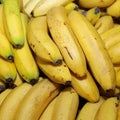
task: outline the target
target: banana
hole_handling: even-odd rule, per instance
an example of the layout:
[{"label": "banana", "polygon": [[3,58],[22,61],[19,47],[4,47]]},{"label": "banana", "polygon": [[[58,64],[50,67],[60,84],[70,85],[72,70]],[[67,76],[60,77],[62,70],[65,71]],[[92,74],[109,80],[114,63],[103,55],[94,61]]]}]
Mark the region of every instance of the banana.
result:
[{"label": "banana", "polygon": [[86,18],[90,21],[92,25],[96,25],[94,24],[99,20],[101,13],[100,9],[98,7],[94,7],[92,8],[87,10],[86,13]]},{"label": "banana", "polygon": [[101,96],[99,100],[99,101],[93,103],[89,102],[86,102],[83,106],[78,112],[76,119],[77,120],[94,120],[95,116],[97,111],[101,105],[105,100],[102,96]]},{"label": "banana", "polygon": [[118,104],[117,115],[117,119],[115,120],[120,120],[120,101]]},{"label": "banana", "polygon": [[37,17],[38,16],[46,15],[48,11],[52,8],[59,6],[62,6],[60,5],[64,6],[69,3],[75,0],[58,0],[60,1],[52,0],[53,1],[49,0],[41,0],[36,6],[33,10],[32,12],[33,16]]},{"label": "banana", "polygon": [[34,85],[28,92],[22,100],[21,103],[16,111],[16,114],[14,118],[12,119],[17,120],[38,120],[40,116],[43,112],[49,103],[59,94],[61,87],[60,85],[50,81],[50,80],[46,78],[47,79],[43,79]]},{"label": "banana", "polygon": [[111,97],[109,98],[108,98],[102,103],[97,112],[95,116],[95,119],[93,120],[106,120],[104,119],[109,120],[116,120],[117,118],[117,111],[119,99],[118,101],[117,97]]},{"label": "banana", "polygon": [[113,64],[120,64],[120,48],[119,50],[120,46],[120,43],[118,43],[112,46],[108,49],[108,52]]},{"label": "banana", "polygon": [[53,40],[56,44],[61,52],[61,53],[63,56],[65,62],[69,68],[76,76],[80,77],[84,77],[86,74],[87,69],[86,64],[86,59],[82,49],[78,42],[76,37],[73,32],[70,26],[69,21],[67,17],[66,9],[62,6],[58,6],[51,9],[47,14],[47,21],[51,36],[52,36]]},{"label": "banana", "polygon": [[13,120],[14,117],[16,113],[16,111],[21,103],[21,102],[26,94],[28,93],[31,88],[32,90],[32,85],[31,85],[27,83],[24,83],[19,86],[13,89],[7,96],[2,103],[0,107],[0,117],[1,115],[0,119],[3,120]]},{"label": "banana", "polygon": [[114,66],[115,71],[116,75],[116,86],[120,88],[120,66],[118,65],[119,66]]},{"label": "banana", "polygon": [[65,62],[63,61],[61,65],[57,65],[57,66],[53,64],[49,63],[47,63],[41,60],[40,58],[36,57],[35,56],[36,63],[37,61],[38,66],[40,69],[48,78],[57,83],[67,85],[67,84],[71,84],[71,78],[72,80],[71,75],[71,74],[69,69]]},{"label": "banana", "polygon": [[120,42],[120,38],[119,40],[120,36],[120,25],[118,25],[114,27],[101,34],[100,35],[104,43],[106,48],[108,49],[112,46],[115,45],[115,44]]},{"label": "banana", "polygon": [[0,93],[4,91],[6,89],[6,85],[4,81],[0,80]]},{"label": "banana", "polygon": [[80,7],[87,8],[97,7],[96,6],[100,8],[105,8],[109,6],[115,2],[115,0],[107,0],[103,1],[99,0],[78,0],[78,5],[79,3]]},{"label": "banana", "polygon": [[77,78],[73,73],[72,76],[72,84],[71,82],[72,86],[77,93],[78,94],[83,98],[87,100],[88,101],[93,102],[97,102],[99,100],[100,96],[98,88],[92,76],[88,70],[87,75],[86,77],[81,79]]},{"label": "banana", "polygon": [[25,35],[24,36],[25,41],[24,45],[21,49],[13,48],[14,56],[14,62],[16,66],[16,68],[18,71],[18,72],[20,75],[25,81],[30,83],[33,84],[37,81],[39,76],[39,72],[38,67],[31,51],[28,44],[26,36],[26,32],[28,20],[28,16],[26,14],[22,14],[21,12],[21,16],[24,32]]},{"label": "banana", "polygon": [[4,81],[6,83],[13,83],[17,75],[17,72],[16,67],[14,63],[15,62],[10,62],[5,60],[1,58],[0,59],[0,70],[1,68],[0,73],[0,80]]},{"label": "banana", "polygon": [[47,24],[46,16],[41,16],[39,17],[33,18],[29,21],[28,25],[27,34],[28,42],[31,48],[36,55],[46,61],[51,62],[55,64],[59,64],[58,65],[62,63],[63,58],[58,48],[54,42],[53,41],[51,37],[49,36]]},{"label": "banana", "polygon": [[106,8],[106,13],[113,17],[117,17],[116,18],[120,17],[120,0],[115,0],[115,2]]},{"label": "banana", "polygon": [[112,28],[113,28],[114,24],[114,22],[112,16],[108,15],[103,15],[105,16],[101,16],[98,20],[95,25],[95,27],[98,33],[101,34]]},{"label": "banana", "polygon": [[68,18],[70,22],[71,27],[76,36],[77,37],[80,44],[83,50],[87,60],[87,62],[93,75],[95,79],[99,84],[105,91],[113,90],[115,87],[115,73],[113,65],[107,50],[106,50],[101,38],[99,34],[94,27],[83,15],[79,14],[80,13],[76,11],[72,11],[68,16]]},{"label": "banana", "polygon": [[4,0],[3,7],[3,16],[5,31],[8,38],[8,39],[12,45],[16,48],[21,48],[24,44],[24,34],[21,20],[20,11],[19,4],[18,0],[13,0],[15,1],[9,0]]},{"label": "banana", "polygon": [[75,120],[78,108],[79,102],[79,97],[75,90],[71,87],[66,87],[68,88],[63,89],[58,96],[57,100],[56,100],[52,114],[52,120]]},{"label": "banana", "polygon": [[58,96],[56,97],[51,101],[43,112],[39,119],[40,120],[52,120],[53,118],[52,119],[52,115],[54,108],[55,104],[57,100]]},{"label": "banana", "polygon": [[5,89],[1,94],[0,92],[0,107],[1,105],[7,96],[13,89],[10,89],[9,88]]}]

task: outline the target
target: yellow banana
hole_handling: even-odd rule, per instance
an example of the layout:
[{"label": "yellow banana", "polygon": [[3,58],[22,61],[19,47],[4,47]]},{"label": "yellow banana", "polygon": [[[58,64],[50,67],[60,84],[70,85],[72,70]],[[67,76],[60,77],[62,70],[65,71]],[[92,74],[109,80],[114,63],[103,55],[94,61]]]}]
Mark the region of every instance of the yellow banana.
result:
[{"label": "yellow banana", "polygon": [[120,85],[120,66],[118,65],[119,66],[114,66],[115,71],[116,75],[116,85],[119,89]]},{"label": "yellow banana", "polygon": [[115,87],[115,73],[113,65],[107,50],[106,50],[104,45],[100,36],[94,27],[83,15],[79,14],[80,13],[76,11],[72,11],[68,16],[70,23],[71,26],[73,31],[77,37],[80,44],[83,50],[85,55],[88,62],[88,64],[95,79],[105,91],[113,90]]},{"label": "yellow banana", "polygon": [[113,28],[114,24],[114,22],[112,16],[108,15],[103,15],[105,16],[101,16],[98,20],[95,25],[95,27],[98,33],[101,34],[112,28]]},{"label": "yellow banana", "polygon": [[27,34],[29,44],[34,53],[39,57],[46,61],[51,62],[55,64],[61,64],[63,59],[61,54],[58,48],[49,35],[48,30],[46,18],[46,16],[41,16],[39,17],[33,18],[29,21],[28,25]]},{"label": "yellow banana", "polygon": [[74,74],[79,77],[82,77],[86,75],[87,68],[86,67],[86,60],[82,49],[78,42],[76,37],[73,32],[70,26],[69,21],[67,17],[66,9],[62,6],[58,6],[51,9],[47,14],[47,19],[48,25],[50,32],[51,35],[54,41],[58,47],[61,52],[62,56],[63,54],[64,61],[65,61],[67,65]]},{"label": "yellow banana", "polygon": [[98,20],[100,18],[101,12],[99,8],[98,7],[94,7],[92,8],[87,10],[86,13],[86,17],[91,23],[91,24],[95,25],[95,24]]},{"label": "yellow banana", "polygon": [[28,92],[22,100],[20,106],[19,104],[17,111],[16,109],[16,114],[14,118],[12,119],[17,120],[38,120],[40,116],[43,112],[49,103],[59,94],[61,87],[60,85],[50,81],[49,79],[42,79],[42,80],[35,84]]},{"label": "yellow banana", "polygon": [[54,98],[48,105],[43,112],[39,119],[40,120],[53,120],[52,115],[56,101],[57,101],[58,96]]},{"label": "yellow banana", "polygon": [[7,96],[13,89],[10,89],[9,88],[5,89],[1,94],[0,92],[0,107],[3,101],[4,101]]},{"label": "yellow banana", "polygon": [[79,102],[79,97],[75,90],[71,87],[66,87],[68,88],[63,89],[58,96],[57,100],[56,100],[52,114],[52,120],[75,120],[77,113]]},{"label": "yellow banana", "polygon": [[99,100],[99,101],[93,103],[89,102],[86,102],[83,106],[78,112],[78,114],[76,118],[76,120],[94,120],[95,116],[97,111],[101,105],[105,100],[102,96],[101,96]]},{"label": "yellow banana", "polygon": [[108,49],[112,46],[115,45],[115,44],[120,42],[120,38],[119,40],[120,36],[120,25],[118,25],[108,30],[100,35],[104,43],[106,48]]},{"label": "yellow banana", "polygon": [[3,120],[13,120],[14,117],[16,113],[17,108],[18,109],[20,108],[18,108],[21,103],[21,102],[26,94],[28,93],[26,92],[30,92],[29,91],[32,87],[33,86],[27,83],[24,83],[19,86],[15,88],[10,92],[2,103],[0,107],[0,117],[1,115],[0,119]]},{"label": "yellow banana", "polygon": [[24,44],[24,34],[21,20],[20,11],[19,4],[18,0],[4,0],[3,7],[3,16],[5,31],[9,41],[10,41],[13,46],[17,48],[21,48]]},{"label": "yellow banana", "polygon": [[33,84],[37,81],[39,76],[39,72],[38,67],[31,51],[27,42],[26,34],[26,30],[28,21],[28,16],[25,14],[21,14],[22,22],[24,30],[24,35],[25,33],[24,37],[25,41],[24,46],[20,49],[13,48],[14,54],[14,61],[19,74],[20,74],[21,77],[26,81],[32,84]]},{"label": "yellow banana", "polygon": [[115,120],[120,120],[120,101],[118,104],[117,115],[117,119]]},{"label": "yellow banana", "polygon": [[87,75],[87,76],[81,79],[77,78],[76,76],[72,74],[72,83],[71,83],[73,88],[76,90],[77,94],[78,94],[82,97],[88,101],[93,102],[97,102],[98,101],[100,96],[98,88],[92,76],[89,72],[88,70]]},{"label": "yellow banana", "polygon": [[[25,9],[24,8],[28,3],[30,0],[22,0],[23,4],[23,9]],[[22,10],[22,11],[23,11],[23,10]]]},{"label": "yellow banana", "polygon": [[69,69],[64,61],[63,61],[61,65],[57,65],[57,66],[51,63],[47,63],[41,60],[40,58],[36,57],[35,58],[35,59],[41,71],[49,78],[53,81],[57,83],[63,84],[68,85],[66,84],[71,84],[71,78],[72,80],[71,75],[71,74]]},{"label": "yellow banana", "polygon": [[0,73],[0,79],[6,83],[13,83],[16,77],[17,73],[17,72],[14,62],[10,62],[5,60],[1,58],[0,59],[0,70],[1,68]]},{"label": "yellow banana", "polygon": [[120,0],[115,0],[115,2],[106,8],[106,11],[109,15],[117,18],[120,17]]},{"label": "yellow banana", "polygon": [[115,0],[107,0],[103,1],[99,0],[78,0],[78,4],[82,7],[85,8],[89,8],[96,7],[96,6],[100,8],[104,8],[109,6],[115,2]]},{"label": "yellow banana", "polygon": [[118,101],[117,97],[112,97],[108,98],[102,103],[97,112],[95,116],[95,119],[93,120],[116,120],[117,118],[117,111],[118,103],[119,99]]},{"label": "yellow banana", "polygon": [[52,8],[56,7],[57,6],[63,5],[64,6],[69,3],[75,0],[58,0],[60,1],[56,0],[58,1],[54,0],[50,1],[52,0],[41,0],[36,6],[33,10],[32,12],[33,16],[38,17],[36,16],[46,15],[48,11]]}]

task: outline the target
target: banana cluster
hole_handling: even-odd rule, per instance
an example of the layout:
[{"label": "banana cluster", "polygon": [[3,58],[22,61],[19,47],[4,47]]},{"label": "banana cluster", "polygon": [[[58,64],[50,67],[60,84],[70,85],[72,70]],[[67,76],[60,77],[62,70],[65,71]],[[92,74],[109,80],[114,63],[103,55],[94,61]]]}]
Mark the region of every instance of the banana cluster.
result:
[{"label": "banana cluster", "polygon": [[120,43],[120,25],[119,21],[120,13],[120,0],[109,0],[103,1],[95,0],[97,1],[89,0],[40,0],[0,0],[0,68],[0,120],[120,120]]}]

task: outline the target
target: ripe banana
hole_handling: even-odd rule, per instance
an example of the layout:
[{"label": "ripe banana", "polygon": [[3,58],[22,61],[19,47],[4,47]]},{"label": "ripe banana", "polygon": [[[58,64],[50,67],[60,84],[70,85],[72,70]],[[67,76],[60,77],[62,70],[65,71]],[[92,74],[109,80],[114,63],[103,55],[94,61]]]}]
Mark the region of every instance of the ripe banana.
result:
[{"label": "ripe banana", "polygon": [[94,7],[92,8],[87,10],[86,13],[86,18],[90,21],[92,25],[96,25],[94,24],[99,20],[101,13],[100,9],[98,7]]},{"label": "ripe banana", "polygon": [[118,25],[108,30],[100,35],[104,43],[106,48],[108,49],[112,46],[115,45],[115,44],[120,42],[120,38],[119,40],[120,36],[120,25]]},{"label": "ripe banana", "polygon": [[32,87],[33,86],[27,83],[24,83],[19,86],[13,89],[7,96],[2,103],[0,107],[0,117],[1,115],[0,119],[3,120],[13,120],[16,113],[17,108],[18,109],[20,108],[18,108],[21,103],[21,101],[22,101],[24,97],[27,93]]},{"label": "ripe banana", "polygon": [[116,85],[119,89],[120,85],[120,66],[118,65],[119,66],[114,66],[115,71],[116,75]]},{"label": "ripe banana", "polygon": [[92,76],[89,72],[88,70],[87,75],[87,76],[81,79],[77,78],[76,76],[72,74],[72,83],[71,83],[73,88],[74,88],[77,93],[78,94],[82,97],[88,101],[93,102],[97,102],[98,101],[100,96],[98,88]]},{"label": "ripe banana", "polygon": [[113,28],[114,24],[114,22],[112,16],[108,15],[103,15],[105,16],[101,16],[98,20],[95,25],[95,27],[98,33],[101,34],[112,28]]},{"label": "ripe banana", "polygon": [[120,17],[120,0],[115,0],[115,2],[108,7],[106,9],[106,13],[112,16],[117,18]]},{"label": "ripe banana", "polygon": [[57,65],[61,64],[63,59],[61,54],[58,48],[49,35],[48,30],[46,18],[46,16],[41,16],[39,17],[33,18],[29,21],[28,26],[27,32],[28,42],[31,48],[36,55],[46,61],[51,62]]},{"label": "ripe banana", "polygon": [[95,119],[93,120],[116,120],[117,118],[117,113],[118,103],[119,99],[118,101],[117,97],[112,97],[108,98],[102,103],[97,112],[95,116]]},{"label": "ripe banana", "polygon": [[100,36],[96,30],[93,26],[83,15],[79,14],[80,13],[76,11],[72,11],[68,16],[70,23],[71,26],[73,31],[77,37],[80,44],[83,50],[87,60],[88,64],[95,79],[105,91],[113,90],[115,87],[115,73],[113,65],[107,50],[105,49],[104,45]]},{"label": "ripe banana", "polygon": [[25,34],[24,37],[25,41],[24,45],[21,49],[13,48],[14,54],[14,62],[18,71],[18,72],[23,79],[28,82],[32,84],[33,84],[37,81],[39,76],[39,72],[38,67],[34,58],[27,42],[26,33],[27,26],[28,20],[28,16],[25,14],[21,14],[22,24],[23,24],[24,34]]},{"label": "ripe banana", "polygon": [[56,101],[57,101],[58,96],[54,98],[48,105],[43,112],[39,119],[40,120],[53,120],[52,115]]},{"label": "ripe banana", "polygon": [[105,100],[102,96],[101,96],[98,102],[90,103],[92,102],[86,102],[83,106],[78,112],[78,114],[76,118],[76,120],[94,120],[96,113],[101,105]]},{"label": "ripe banana", "polygon": [[52,120],[75,120],[78,108],[79,102],[79,97],[75,90],[71,87],[66,87],[68,88],[63,89],[58,96],[57,100],[56,100],[52,114]]},{"label": "ripe banana", "polygon": [[17,48],[21,48],[24,44],[24,34],[21,20],[20,11],[19,4],[18,0],[4,0],[3,5],[3,15],[4,23],[5,31],[9,41],[10,41],[13,46]]},{"label": "ripe banana", "polygon": [[13,89],[10,89],[9,88],[5,89],[1,94],[0,92],[0,107],[3,101],[4,101],[7,96]]},{"label": "ripe banana", "polygon": [[78,42],[76,37],[73,32],[70,26],[69,21],[67,17],[66,9],[62,6],[52,8],[49,12],[48,10],[47,16],[48,28],[49,26],[50,33],[54,41],[58,47],[61,52],[62,56],[63,54],[64,61],[65,61],[67,65],[74,74],[79,77],[82,77],[86,75],[87,68],[86,67],[86,60],[82,49]]},{"label": "ripe banana", "polygon": [[67,84],[71,84],[71,74],[69,69],[65,62],[63,61],[61,65],[57,65],[57,66],[53,64],[42,61],[40,58],[36,57],[35,58],[35,59],[40,69],[48,78],[57,83],[67,85]]},{"label": "ripe banana", "polygon": [[46,15],[47,13],[50,9],[61,5],[64,6],[69,3],[75,0],[58,0],[60,1],[56,0],[58,1],[54,0],[50,1],[52,0],[41,0],[36,6],[33,10],[32,12],[33,16],[37,17],[38,16]]},{"label": "ripe banana", "polygon": [[59,94],[61,87],[60,85],[50,81],[50,80],[46,78],[47,79],[43,79],[34,85],[28,92],[22,100],[21,103],[18,108],[16,112],[16,114],[14,118],[14,120],[38,120],[40,116],[43,112],[49,103]]},{"label": "ripe banana", "polygon": [[109,6],[115,2],[115,0],[104,0],[106,1],[98,0],[78,0],[78,4],[82,7],[85,8],[89,8],[96,7],[96,6],[100,8],[104,8]]},{"label": "ripe banana", "polygon": [[0,58],[0,70],[1,68],[0,73],[0,80],[4,81],[6,83],[13,83],[17,75],[17,72],[14,62],[10,62],[5,60],[4,59]]}]

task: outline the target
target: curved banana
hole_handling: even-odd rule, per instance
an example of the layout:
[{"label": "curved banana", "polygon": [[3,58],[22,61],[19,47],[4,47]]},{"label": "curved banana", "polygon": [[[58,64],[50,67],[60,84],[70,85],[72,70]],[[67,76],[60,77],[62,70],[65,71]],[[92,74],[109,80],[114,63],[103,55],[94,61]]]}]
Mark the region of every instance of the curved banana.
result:
[{"label": "curved banana", "polygon": [[107,0],[103,1],[99,0],[78,0],[78,4],[82,7],[85,8],[89,8],[96,7],[96,6],[100,8],[104,8],[109,6],[115,2],[115,0]]},{"label": "curved banana", "polygon": [[117,97],[112,97],[108,98],[102,103],[97,112],[95,116],[95,119],[93,120],[106,120],[104,119],[109,120],[117,120],[117,113],[118,103],[119,99],[118,101]]},{"label": "curved banana", "polygon": [[52,8],[57,7],[55,6],[60,6],[60,5],[64,6],[69,3],[75,0],[56,0],[58,1],[54,0],[50,1],[52,0],[41,0],[36,6],[33,10],[32,12],[33,16],[37,17],[38,16],[46,15],[48,11]]},{"label": "curved banana", "polygon": [[76,76],[81,77],[85,76],[86,74],[87,69],[86,64],[86,60],[82,49],[78,42],[76,37],[73,32],[70,26],[69,21],[67,17],[66,9],[62,6],[58,6],[51,9],[47,14],[47,19],[48,25],[50,32],[51,35],[54,41],[58,47],[62,54],[65,62],[70,69]]},{"label": "curved banana", "polygon": [[19,86],[13,89],[7,96],[2,103],[0,107],[0,117],[1,115],[0,119],[3,120],[13,120],[14,117],[16,113],[16,111],[21,103],[21,101],[22,101],[24,97],[31,88],[32,90],[32,85],[31,85],[27,83],[24,83]]},{"label": "curved banana", "polygon": [[38,120],[40,116],[43,112],[49,103],[59,94],[61,87],[60,85],[50,81],[49,79],[42,79],[42,80],[35,84],[28,92],[22,100],[21,103],[16,111],[16,116],[15,114],[14,120]]},{"label": "curved banana", "polygon": [[79,102],[79,97],[75,90],[71,87],[66,87],[68,88],[63,89],[58,96],[57,100],[56,100],[52,114],[52,120],[75,120],[77,113]]},{"label": "curved banana", "polygon": [[114,27],[114,22],[112,16],[108,15],[103,15],[105,16],[101,16],[96,23],[94,27],[95,27],[98,33],[101,34]]},{"label": "curved banana", "polygon": [[100,35],[104,43],[106,48],[108,49],[112,46],[115,45],[115,44],[120,42],[120,38],[119,40],[120,36],[120,25],[118,25],[114,27],[101,34]]},{"label": "curved banana", "polygon": [[5,31],[8,38],[8,39],[13,46],[17,48],[21,48],[24,44],[24,34],[21,20],[20,11],[19,4],[18,0],[10,1],[12,0],[4,0],[3,5],[3,16]]},{"label": "curved banana", "polygon": [[113,90],[115,87],[115,73],[113,65],[107,50],[106,50],[104,45],[100,36],[94,27],[83,15],[79,14],[80,13],[76,11],[72,11],[68,16],[70,23],[72,29],[78,39],[79,42],[83,50],[85,55],[88,62],[88,64],[94,77],[96,80],[105,91]]},{"label": "curved banana", "polygon": [[40,69],[48,78],[57,83],[67,85],[67,84],[71,84],[71,78],[72,80],[71,75],[71,74],[69,69],[64,61],[63,61],[61,65],[56,65],[42,61],[40,58],[36,57],[35,56],[36,63],[37,61],[38,66]]},{"label": "curved banana", "polygon": [[94,120],[96,113],[101,105],[105,100],[102,96],[101,96],[99,100],[99,101],[93,103],[89,102],[86,102],[83,106],[78,112],[78,114],[76,118],[76,120]]},{"label": "curved banana", "polygon": [[26,31],[28,20],[28,16],[25,14],[21,14],[22,22],[24,30],[25,35],[24,36],[25,41],[24,46],[20,49],[13,48],[14,54],[14,62],[16,66],[16,68],[18,71],[18,72],[23,79],[28,82],[32,84],[33,84],[37,81],[39,76],[39,72],[38,67],[31,51],[27,42],[26,35]]},{"label": "curved banana", "polygon": [[100,9],[98,7],[94,7],[92,8],[87,10],[86,13],[86,17],[91,23],[91,24],[95,25],[95,23],[99,20],[101,13]]},{"label": "curved banana", "polygon": [[92,76],[89,72],[88,70],[87,75],[87,76],[81,79],[77,78],[76,76],[72,74],[72,83],[71,83],[73,88],[74,88],[77,93],[78,94],[82,97],[88,101],[93,102],[97,102],[98,101],[100,96],[98,88]]},{"label": "curved banana", "polygon": [[46,61],[51,62],[55,64],[61,64],[63,59],[61,54],[58,48],[49,35],[48,30],[46,18],[46,16],[41,16],[39,17],[33,18],[29,21],[28,25],[27,34],[28,42],[31,48],[36,55]]},{"label": "curved banana", "polygon": [[120,17],[120,0],[115,0],[115,2],[106,8],[107,15],[108,13],[109,15],[117,18]]}]

